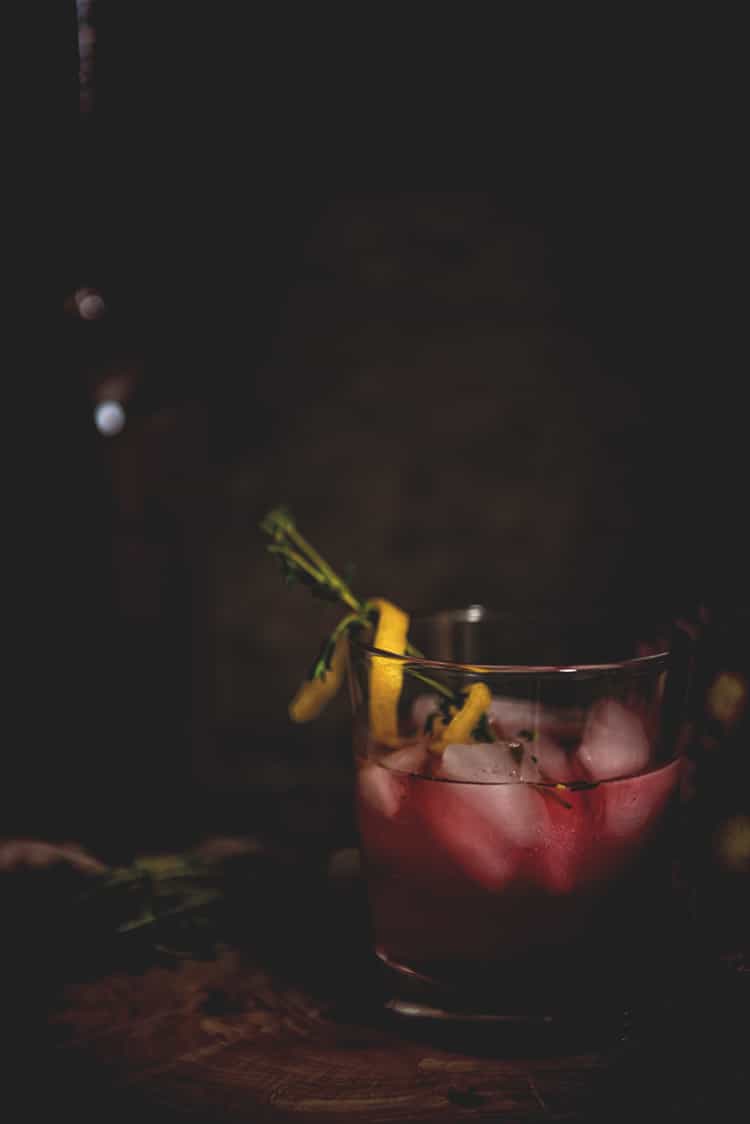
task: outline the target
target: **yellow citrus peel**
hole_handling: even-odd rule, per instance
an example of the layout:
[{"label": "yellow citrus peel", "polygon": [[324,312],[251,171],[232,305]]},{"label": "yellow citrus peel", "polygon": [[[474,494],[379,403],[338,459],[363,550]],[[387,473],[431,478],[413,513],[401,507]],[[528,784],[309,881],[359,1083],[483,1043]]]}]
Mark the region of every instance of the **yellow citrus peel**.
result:
[{"label": "yellow citrus peel", "polygon": [[338,691],[342,683],[347,665],[349,641],[348,634],[345,630],[337,638],[331,660],[331,665],[321,678],[317,678],[303,682],[289,705],[289,715],[294,722],[303,723],[315,719]]},{"label": "yellow citrus peel", "polygon": [[472,741],[472,731],[491,703],[491,692],[484,682],[476,682],[470,687],[464,704],[448,723],[434,729],[435,737],[428,744],[428,750],[440,755],[449,744],[464,744]]},{"label": "yellow citrus peel", "polygon": [[[398,703],[401,693],[404,674],[403,661],[372,655],[370,669],[370,727],[375,737],[384,742],[390,743],[398,740]],[[373,647],[402,656],[406,651],[410,619],[408,614],[388,601],[380,598],[369,600],[368,605],[378,611],[378,618],[372,643]]]}]

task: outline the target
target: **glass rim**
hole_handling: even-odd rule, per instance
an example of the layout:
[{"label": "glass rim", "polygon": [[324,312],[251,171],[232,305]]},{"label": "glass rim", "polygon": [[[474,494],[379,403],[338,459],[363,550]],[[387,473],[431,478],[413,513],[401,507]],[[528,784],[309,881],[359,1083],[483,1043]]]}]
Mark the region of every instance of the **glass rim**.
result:
[{"label": "glass rim", "polygon": [[[501,674],[508,675],[570,675],[635,669],[665,662],[670,656],[669,648],[661,648],[655,652],[607,661],[584,661],[572,663],[548,664],[515,663],[501,664],[438,660],[418,655],[393,652],[363,641],[353,635],[351,644],[369,655],[432,670],[477,675]],[[426,623],[440,620],[471,624],[483,621],[508,619],[513,614],[492,610],[477,603],[458,609],[447,609],[413,614],[412,622]]]}]

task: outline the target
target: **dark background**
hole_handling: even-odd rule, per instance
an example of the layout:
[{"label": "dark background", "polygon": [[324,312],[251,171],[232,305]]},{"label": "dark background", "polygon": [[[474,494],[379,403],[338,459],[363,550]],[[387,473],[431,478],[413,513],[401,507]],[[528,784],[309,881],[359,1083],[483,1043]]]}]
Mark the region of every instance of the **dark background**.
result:
[{"label": "dark background", "polygon": [[[52,344],[41,359],[31,347],[27,376],[50,424],[26,451],[24,472],[35,481],[33,530],[17,538],[26,647],[18,649],[17,732],[7,753],[3,832],[80,839],[105,856],[182,843],[210,831],[270,832],[337,843],[351,838],[347,717],[343,699],[313,728],[291,728],[285,708],[325,628],[321,604],[284,586],[264,551],[258,521],[276,503],[288,502],[305,532],[336,566],[356,563],[356,589],[413,607],[479,601],[533,616],[595,617],[639,636],[704,602],[736,622],[746,613],[744,521],[746,469],[741,287],[735,282],[746,242],[726,146],[685,101],[685,115],[648,113],[593,125],[579,147],[558,131],[547,145],[521,98],[480,142],[499,159],[493,173],[412,167],[415,138],[433,130],[441,110],[406,118],[395,88],[382,75],[367,106],[331,123],[329,86],[339,111],[348,107],[351,84],[336,86],[319,42],[298,69],[306,29],[296,26],[289,50],[264,50],[266,28],[241,34],[223,8],[212,23],[189,29],[136,5],[101,0],[90,8],[83,113],[74,10],[60,33],[61,76],[46,74],[63,142],[38,270],[43,279],[34,335]],[[128,419],[122,434],[104,438],[92,423],[94,404],[110,396],[123,401]],[[87,285],[101,293],[108,311],[96,322],[81,318],[73,295]],[[514,156],[508,146],[507,115],[526,128],[536,160]],[[457,163],[462,131],[454,128],[441,141]]]}]

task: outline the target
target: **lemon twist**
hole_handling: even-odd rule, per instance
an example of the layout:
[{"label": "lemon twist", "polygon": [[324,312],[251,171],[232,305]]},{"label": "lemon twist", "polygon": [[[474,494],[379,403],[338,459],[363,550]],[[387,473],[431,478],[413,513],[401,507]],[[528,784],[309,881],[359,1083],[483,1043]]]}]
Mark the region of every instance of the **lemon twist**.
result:
[{"label": "lemon twist", "polygon": [[[298,530],[291,512],[286,507],[276,507],[261,520],[261,529],[273,539],[266,549],[278,559],[287,583],[300,582],[324,597],[343,602],[351,611],[336,627],[310,676],[300,687],[289,705],[289,716],[296,722],[306,722],[316,718],[341,687],[347,667],[349,654],[348,630],[355,628],[366,629],[372,634],[372,618],[378,617],[372,644],[377,648],[397,656],[407,655],[421,658],[421,653],[408,642],[409,615],[386,599],[359,600],[344,581]],[[371,730],[378,739],[389,744],[399,744],[398,709],[405,672],[448,699],[450,709],[460,707],[452,719],[433,728],[432,750],[440,754],[449,742],[467,742],[491,700],[489,689],[482,683],[473,684],[462,706],[452,690],[400,660],[386,656],[370,655],[369,708]],[[481,674],[483,668],[469,668]]]},{"label": "lemon twist", "polygon": [[294,722],[303,723],[314,720],[337,693],[341,686],[345,673],[348,659],[349,641],[347,631],[342,631],[336,641],[331,659],[330,667],[319,677],[303,681],[289,705],[289,715]]},{"label": "lemon twist", "polygon": [[442,754],[448,744],[464,744],[473,740],[472,735],[473,730],[491,703],[491,693],[485,682],[475,682],[469,689],[467,697],[463,705],[447,724],[438,727],[434,730],[435,736],[428,744],[427,748],[433,753]]},{"label": "lemon twist", "polygon": [[[402,689],[404,673],[404,661],[374,654],[371,658],[369,682],[370,690],[369,703],[371,732],[381,741],[390,743],[398,741],[398,704]],[[389,601],[378,598],[368,602],[379,613],[373,641],[373,647],[399,656],[405,654],[410,620],[409,615]]]}]

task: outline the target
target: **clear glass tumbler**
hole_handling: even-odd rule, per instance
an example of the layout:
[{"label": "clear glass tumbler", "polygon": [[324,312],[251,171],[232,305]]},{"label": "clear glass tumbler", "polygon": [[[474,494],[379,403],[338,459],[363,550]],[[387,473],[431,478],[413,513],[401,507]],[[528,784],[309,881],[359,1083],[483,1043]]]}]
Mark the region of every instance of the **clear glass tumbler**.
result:
[{"label": "clear glass tumbler", "polygon": [[[389,653],[355,641],[351,649],[350,678],[356,762],[356,806],[375,951],[383,966],[387,1007],[401,1015],[539,1023],[623,1012],[657,994],[679,936],[671,891],[680,767],[676,733],[682,687],[667,650],[602,659],[582,642],[578,660],[568,660],[559,644],[533,662],[523,658],[534,652],[533,634],[524,651],[505,619],[473,606],[413,620],[409,636],[420,656]],[[473,684],[485,683],[492,701],[474,730],[435,749],[435,729],[450,719],[450,700],[461,702]],[[385,740],[374,733],[372,685],[383,671],[398,686],[397,727]]]}]

